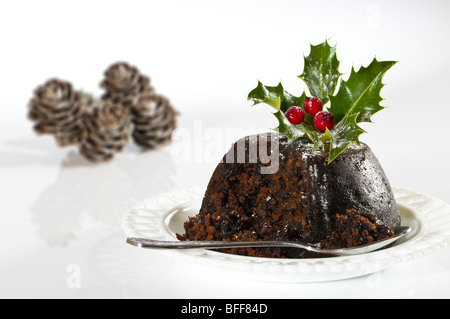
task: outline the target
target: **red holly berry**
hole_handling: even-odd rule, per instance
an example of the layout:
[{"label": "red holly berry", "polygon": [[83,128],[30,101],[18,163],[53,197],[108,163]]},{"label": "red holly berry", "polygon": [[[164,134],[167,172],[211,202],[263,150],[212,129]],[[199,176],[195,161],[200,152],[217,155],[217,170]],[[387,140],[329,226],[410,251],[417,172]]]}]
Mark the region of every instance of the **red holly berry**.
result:
[{"label": "red holly berry", "polygon": [[301,124],[304,120],[305,116],[305,112],[304,111],[301,107],[297,106],[291,106],[287,111],[285,114],[285,115],[291,124],[296,125]]},{"label": "red holly berry", "polygon": [[316,97],[306,97],[305,101],[303,106],[305,111],[309,114],[313,116],[315,116],[318,112],[322,111],[323,107],[322,101],[318,98]]},{"label": "red holly berry", "polygon": [[327,127],[329,131],[333,128],[335,120],[334,121],[334,117],[331,112],[324,111],[320,111],[322,112],[317,113],[314,118],[314,124],[317,129],[321,132],[325,132]]}]

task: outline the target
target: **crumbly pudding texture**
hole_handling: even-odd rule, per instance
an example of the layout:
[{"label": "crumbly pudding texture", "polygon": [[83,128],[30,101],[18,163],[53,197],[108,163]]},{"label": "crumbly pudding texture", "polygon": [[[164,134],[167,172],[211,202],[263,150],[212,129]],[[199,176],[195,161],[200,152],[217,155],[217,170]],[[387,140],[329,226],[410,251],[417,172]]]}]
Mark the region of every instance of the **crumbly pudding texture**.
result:
[{"label": "crumbly pudding texture", "polygon": [[[389,228],[400,225],[400,215],[388,181],[379,163],[367,145],[349,147],[336,159],[331,163],[327,163],[327,150],[313,152],[310,142],[304,139],[289,142],[280,134],[262,134],[254,136],[247,137],[235,143],[214,172],[208,185],[199,213],[189,218],[185,225],[185,233],[177,235],[179,240],[253,241],[264,240],[294,241],[316,245],[326,249],[352,247],[373,242],[393,235]],[[293,248],[234,248],[221,250],[222,252],[257,257],[293,258],[322,257],[316,254]],[[277,170],[267,174],[262,174],[260,169],[271,164],[255,161],[249,156],[250,150],[262,143],[269,145],[268,149],[273,151],[275,141],[279,150]]]}]

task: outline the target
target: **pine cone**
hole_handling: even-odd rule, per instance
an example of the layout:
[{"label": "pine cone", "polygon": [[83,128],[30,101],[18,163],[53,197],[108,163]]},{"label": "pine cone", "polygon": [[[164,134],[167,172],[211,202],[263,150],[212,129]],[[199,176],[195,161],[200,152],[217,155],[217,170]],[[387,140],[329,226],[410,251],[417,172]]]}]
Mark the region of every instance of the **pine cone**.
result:
[{"label": "pine cone", "polygon": [[55,79],[51,79],[35,90],[34,95],[29,104],[29,111],[28,116],[31,121],[35,122],[34,130],[39,134],[54,134],[59,145],[64,146],[78,143],[80,139],[80,122],[82,113],[91,105],[92,98],[85,94],[75,91],[71,83]]},{"label": "pine cone", "polygon": [[106,90],[106,94],[103,97],[104,100],[109,99],[116,103],[120,103],[124,106],[132,106],[137,100],[142,93],[154,91],[150,84],[150,79],[146,76],[142,75],[138,69],[124,62],[119,62],[110,66],[105,72],[105,78],[101,83],[101,87]]},{"label": "pine cone", "polygon": [[177,124],[176,118],[178,114],[172,106],[166,97],[152,93],[142,94],[137,101],[135,106],[131,108],[132,116],[132,120],[134,124],[134,130],[132,135],[135,143],[142,147],[150,149],[167,143],[171,141],[172,132],[176,128]]},{"label": "pine cone", "polygon": [[116,153],[123,151],[130,139],[132,127],[128,108],[124,108],[120,105],[109,100],[99,102],[94,107],[92,111],[84,114],[83,119],[83,123],[85,128],[80,148],[80,153],[88,159],[94,161],[105,161],[113,158]]},{"label": "pine cone", "polygon": [[55,134],[55,138],[59,146],[77,145],[81,142],[84,126],[82,119],[84,113],[87,112],[93,108],[96,102],[96,100],[90,95],[84,93],[78,92],[77,97],[75,104],[78,104],[73,108],[81,110],[77,113],[72,115],[72,118],[66,122],[61,124],[59,130]]}]

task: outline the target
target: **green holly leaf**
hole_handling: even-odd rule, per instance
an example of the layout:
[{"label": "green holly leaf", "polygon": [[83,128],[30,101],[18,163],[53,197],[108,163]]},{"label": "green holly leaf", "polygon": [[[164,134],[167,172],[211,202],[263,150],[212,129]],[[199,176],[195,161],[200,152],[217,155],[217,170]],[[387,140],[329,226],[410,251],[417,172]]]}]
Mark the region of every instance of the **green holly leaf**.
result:
[{"label": "green holly leaf", "polygon": [[299,76],[307,85],[311,95],[317,97],[325,104],[329,101],[329,97],[334,93],[338,83],[339,77],[342,75],[339,71],[339,67],[340,63],[337,58],[336,51],[336,46],[332,47],[326,41],[316,46],[311,45],[310,54],[304,57],[304,72]]},{"label": "green holly leaf", "polygon": [[[259,80],[257,87],[250,92],[247,99],[253,101],[254,105],[264,103],[273,107],[276,111],[274,114],[279,121],[279,125],[275,130],[280,132],[291,140],[294,140],[306,134],[312,138],[314,138],[311,132],[311,127],[306,124],[302,125],[293,125],[286,119],[285,112],[292,106],[302,106],[306,98],[306,94],[305,92],[299,97],[292,95],[286,91],[284,89],[281,83],[276,86],[265,86]],[[309,123],[311,125],[313,122],[313,117],[307,114],[305,116],[305,123]]]},{"label": "green holly leaf", "polygon": [[347,115],[359,113],[356,122],[371,122],[371,116],[384,108],[379,104],[382,100],[380,93],[383,86],[382,79],[384,75],[397,61],[377,61],[375,57],[371,64],[367,67],[361,67],[357,73],[353,67],[351,73],[347,81],[342,81],[336,96],[331,96],[331,104],[329,111],[334,115],[336,122],[341,121]]},{"label": "green holly leaf", "polygon": [[366,132],[358,126],[356,120],[359,114],[355,113],[356,114],[347,115],[340,121],[336,124],[332,130],[327,129],[320,139],[323,144],[328,141],[330,142],[329,149],[329,155],[328,162],[332,161],[348,147],[351,143],[355,143],[360,145],[359,137],[362,133]]},{"label": "green holly leaf", "polygon": [[335,120],[335,126],[321,134],[314,126],[313,116],[306,114],[304,122],[299,125],[292,125],[284,114],[291,105],[303,106],[306,96],[305,91],[301,96],[297,97],[285,91],[281,83],[273,87],[264,85],[258,81],[258,86],[249,93],[248,98],[256,104],[263,103],[270,105],[276,110],[274,114],[279,124],[275,130],[287,136],[290,141],[306,135],[312,141],[314,150],[329,148],[329,162],[333,161],[340,154],[352,143],[360,144],[359,137],[365,131],[357,124],[361,122],[371,122],[372,115],[384,108],[379,104],[382,100],[380,93],[383,86],[382,80],[385,73],[397,62],[393,61],[378,61],[374,59],[368,67],[362,67],[357,71],[353,68],[347,81],[341,81],[338,92],[334,95],[341,74],[338,69],[339,65],[336,55],[336,47],[332,47],[326,42],[315,46],[311,45],[311,52],[305,59],[304,71],[299,77],[306,83],[311,94],[321,99],[323,104],[330,102],[328,109],[333,115]]},{"label": "green holly leaf", "polygon": [[303,136],[305,133],[295,125],[291,124],[288,120],[283,112],[279,111],[275,113],[274,114],[277,119],[279,123],[278,127],[274,129],[274,130],[279,132],[286,136],[289,140],[294,140],[299,138]]},{"label": "green holly leaf", "polygon": [[267,104],[273,107],[278,111],[286,112],[290,106],[296,105],[297,106],[302,106],[306,98],[306,94],[304,92],[301,96],[297,97],[285,91],[281,83],[281,82],[276,86],[267,86],[263,85],[259,80],[257,87],[250,92],[248,96],[248,100],[254,101],[254,105],[261,103]]},{"label": "green holly leaf", "polygon": [[273,129],[279,132],[286,136],[290,141],[295,140],[305,135],[314,143],[314,150],[318,149],[319,147],[323,147],[323,145],[317,134],[312,126],[305,121],[299,125],[294,125],[289,122],[284,113],[280,111],[273,113],[278,120],[279,124],[278,128]]}]

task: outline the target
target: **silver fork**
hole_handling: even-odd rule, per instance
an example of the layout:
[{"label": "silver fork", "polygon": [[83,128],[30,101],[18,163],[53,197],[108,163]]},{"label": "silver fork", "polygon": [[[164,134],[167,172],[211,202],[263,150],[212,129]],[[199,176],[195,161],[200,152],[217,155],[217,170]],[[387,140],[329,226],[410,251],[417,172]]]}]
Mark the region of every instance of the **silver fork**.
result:
[{"label": "silver fork", "polygon": [[323,254],[339,256],[347,256],[368,253],[382,248],[396,241],[406,235],[412,228],[408,226],[400,226],[392,229],[395,236],[376,241],[372,243],[355,247],[336,249],[321,249],[316,246],[296,242],[276,241],[163,241],[141,238],[132,237],[127,239],[127,243],[140,248],[155,249],[213,249],[232,248],[255,247],[283,247],[304,249],[313,252]]}]

